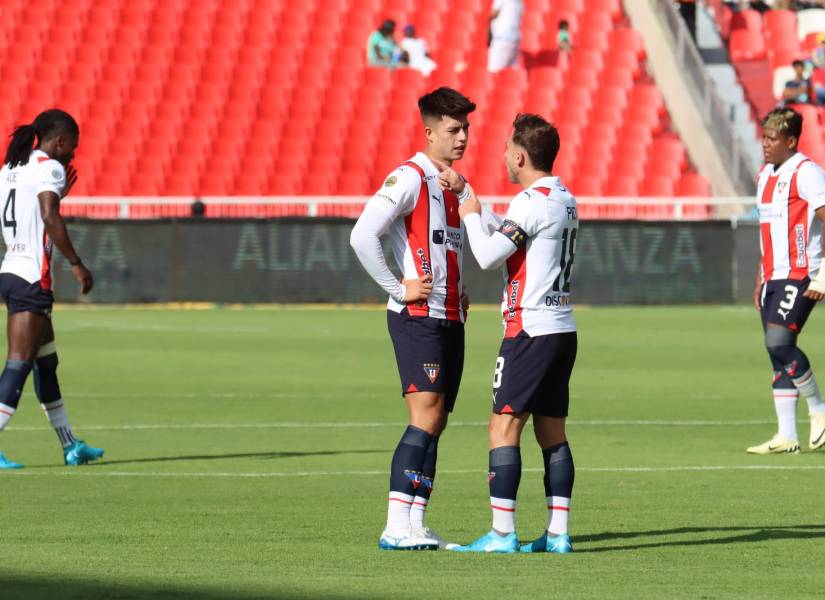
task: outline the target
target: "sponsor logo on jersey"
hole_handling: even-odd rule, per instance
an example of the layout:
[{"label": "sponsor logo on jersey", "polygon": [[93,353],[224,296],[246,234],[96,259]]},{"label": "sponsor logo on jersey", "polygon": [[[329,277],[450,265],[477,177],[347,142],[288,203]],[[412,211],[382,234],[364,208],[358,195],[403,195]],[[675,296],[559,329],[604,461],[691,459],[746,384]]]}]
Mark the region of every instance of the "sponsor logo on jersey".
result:
[{"label": "sponsor logo on jersey", "polygon": [[445,242],[448,248],[457,252],[463,249],[463,237],[461,231],[456,229],[448,228],[446,232],[446,237]]},{"label": "sponsor logo on jersey", "polygon": [[444,236],[444,231],[442,230],[433,230],[433,234],[432,238],[434,244],[444,244],[445,237]]},{"label": "sponsor logo on jersey", "polygon": [[397,177],[395,176],[389,176],[386,180],[384,184],[384,187],[391,187],[397,183]]},{"label": "sponsor logo on jersey", "polygon": [[436,194],[431,194],[431,198],[435,200],[440,206],[441,203],[441,198],[435,195]]},{"label": "sponsor logo on jersey", "polygon": [[545,302],[546,306],[554,308],[561,308],[566,307],[570,305],[570,299],[569,295],[557,294],[552,294],[545,297]]},{"label": "sponsor logo on jersey", "polygon": [[396,200],[389,196],[380,192],[375,195],[393,205],[397,204],[396,203]]},{"label": "sponsor logo on jersey", "polygon": [[513,280],[511,283],[511,288],[507,306],[508,312],[508,318],[515,318],[516,314],[515,312],[518,296],[518,291],[520,287],[520,280]]},{"label": "sponsor logo on jersey", "polygon": [[51,171],[51,174],[54,179],[60,179],[62,178],[62,174],[60,170],[55,169]]},{"label": "sponsor logo on jersey", "polygon": [[423,273],[427,275],[432,275],[432,271],[429,263],[426,257],[426,253],[422,248],[418,248],[416,253],[420,261],[420,268]]},{"label": "sponsor logo on jersey", "polygon": [[435,383],[439,375],[440,371],[440,365],[433,363],[426,363],[422,365],[424,371],[431,383]]},{"label": "sponsor logo on jersey", "polygon": [[797,252],[796,267],[805,267],[807,263],[805,236],[805,226],[802,224],[797,224],[794,229],[795,233],[795,240],[797,248]]}]

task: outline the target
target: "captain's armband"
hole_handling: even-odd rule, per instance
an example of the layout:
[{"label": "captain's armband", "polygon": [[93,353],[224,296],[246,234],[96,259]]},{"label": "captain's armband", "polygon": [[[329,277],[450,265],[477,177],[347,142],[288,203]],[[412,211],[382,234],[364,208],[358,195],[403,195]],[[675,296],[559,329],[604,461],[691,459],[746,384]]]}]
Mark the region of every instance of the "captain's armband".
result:
[{"label": "captain's armband", "polygon": [[528,236],[524,230],[516,223],[510,220],[505,220],[497,230],[500,233],[506,237],[517,247],[522,246],[526,241]]}]

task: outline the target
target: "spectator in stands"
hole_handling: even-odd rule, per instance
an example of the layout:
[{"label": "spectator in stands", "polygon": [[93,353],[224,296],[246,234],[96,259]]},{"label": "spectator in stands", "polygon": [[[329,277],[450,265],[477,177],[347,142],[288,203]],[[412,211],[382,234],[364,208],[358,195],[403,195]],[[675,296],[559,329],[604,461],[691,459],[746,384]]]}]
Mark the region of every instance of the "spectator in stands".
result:
[{"label": "spectator in stands", "polygon": [[524,0],[493,0],[490,17],[488,61],[488,71],[492,73],[497,72],[505,68],[517,65],[519,56],[521,19],[524,11]]},{"label": "spectator in stands", "polygon": [[437,66],[436,62],[430,57],[426,40],[415,36],[415,27],[411,24],[407,24],[404,29],[404,37],[401,42],[400,47],[407,55],[410,68],[420,71],[426,78]]},{"label": "spectator in stands", "polygon": [[821,68],[825,67],[825,34],[821,33],[817,35],[818,46],[813,51],[810,61],[815,68]]},{"label": "spectator in stands", "polygon": [[800,60],[796,60],[792,63],[795,73],[795,77],[786,83],[781,97],[780,108],[793,103],[801,104],[810,103],[817,104],[818,97],[825,101],[825,91],[821,88],[815,92],[813,84],[807,71],[805,63]]},{"label": "spectator in stands", "polygon": [[401,47],[400,49],[394,39],[395,21],[387,19],[383,22],[378,30],[372,32],[368,40],[367,50],[368,64],[371,66],[376,66],[392,68],[405,64],[405,55]]},{"label": "spectator in stands", "polygon": [[190,213],[191,217],[196,218],[201,218],[205,216],[205,205],[202,200],[197,196],[190,207]]},{"label": "spectator in stands", "polygon": [[572,50],[572,43],[569,31],[569,24],[567,20],[561,20],[558,24],[557,45],[557,49],[560,51],[568,52]]}]

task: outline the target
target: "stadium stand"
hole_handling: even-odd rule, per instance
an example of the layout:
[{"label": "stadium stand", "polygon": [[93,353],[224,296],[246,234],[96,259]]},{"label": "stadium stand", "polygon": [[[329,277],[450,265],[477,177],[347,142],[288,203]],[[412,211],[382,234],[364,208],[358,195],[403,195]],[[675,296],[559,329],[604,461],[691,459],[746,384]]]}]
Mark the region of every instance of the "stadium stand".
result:
[{"label": "stadium stand", "polygon": [[[763,13],[749,9],[734,12],[720,0],[710,0],[721,34],[727,39],[730,58],[737,72],[753,111],[753,118],[757,121],[777,104],[785,82],[794,75],[789,63],[796,59],[809,60],[819,44],[819,36],[825,32],[825,9],[810,9],[797,12],[785,9],[774,9]],[[822,126],[824,109],[811,104],[792,106],[805,116],[805,126],[799,148],[821,165],[825,161],[825,131]],[[825,85],[825,69],[816,68],[812,78],[815,84]]]},{"label": "stadium stand", "polygon": [[[5,0],[0,28],[0,76],[8,93],[0,107],[0,130],[7,131],[53,104],[76,114],[82,130],[77,165],[81,177],[74,193],[87,196],[222,196],[365,195],[373,191],[389,171],[421,146],[415,100],[424,90],[442,85],[457,86],[480,106],[472,118],[472,147],[459,167],[484,195],[508,195],[516,189],[507,182],[500,154],[514,114],[526,110],[542,113],[558,123],[563,141],[556,171],[579,195],[644,194],[710,195],[709,185],[691,166],[678,135],[673,134],[661,94],[645,70],[645,53],[639,34],[628,25],[620,0],[587,0],[536,0],[527,0],[523,24],[523,66],[491,75],[486,71],[488,0],[235,0],[119,0],[37,4],[22,0]],[[428,79],[412,69],[366,68],[365,44],[370,31],[384,18],[418,25],[439,65]],[[236,216],[273,216],[300,213],[300,208],[248,205]],[[558,54],[554,49],[559,20],[569,21],[574,52]],[[186,206],[144,205],[131,216],[181,216]],[[118,216],[116,205],[70,208],[86,216]],[[448,11],[462,12],[462,28],[443,36]],[[230,205],[209,204],[206,216],[230,216]],[[360,205],[334,205],[323,214],[349,214]],[[746,28],[747,44],[758,45],[763,37]]]}]

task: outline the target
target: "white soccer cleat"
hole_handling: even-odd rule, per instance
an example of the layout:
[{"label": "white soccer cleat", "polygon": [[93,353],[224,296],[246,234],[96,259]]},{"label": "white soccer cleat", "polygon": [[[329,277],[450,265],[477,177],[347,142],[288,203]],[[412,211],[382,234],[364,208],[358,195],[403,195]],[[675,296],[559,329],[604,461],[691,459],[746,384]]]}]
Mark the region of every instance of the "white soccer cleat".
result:
[{"label": "white soccer cleat", "polygon": [[429,527],[421,527],[419,528],[413,527],[411,531],[411,537],[421,540],[425,540],[437,544],[439,549],[448,549],[447,546],[456,545],[458,544],[449,544]]},{"label": "white soccer cleat", "polygon": [[385,530],[380,536],[378,547],[383,550],[409,550],[413,551],[420,550],[438,550],[438,542],[431,538],[414,535],[410,529],[402,532],[390,534]]},{"label": "white soccer cleat", "polygon": [[825,412],[821,412],[819,413],[813,413],[809,415],[811,420],[809,443],[809,449],[814,450],[825,446]]},{"label": "white soccer cleat", "polygon": [[772,439],[766,442],[746,449],[747,453],[764,455],[769,454],[780,454],[784,453],[795,454],[799,454],[800,450],[799,443],[796,441],[789,440],[781,436],[777,433]]}]

